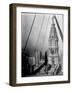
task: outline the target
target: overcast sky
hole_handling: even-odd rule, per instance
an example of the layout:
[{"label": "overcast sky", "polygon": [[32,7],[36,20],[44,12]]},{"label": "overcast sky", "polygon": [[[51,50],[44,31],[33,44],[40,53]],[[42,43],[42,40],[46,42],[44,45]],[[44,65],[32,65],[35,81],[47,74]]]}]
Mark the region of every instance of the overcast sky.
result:
[{"label": "overcast sky", "polygon": [[[24,48],[26,43],[27,38],[30,31],[31,26],[34,18],[35,17],[35,19],[32,29],[30,36],[28,41],[26,49],[27,48],[31,50],[35,49],[39,49],[40,50],[44,53],[48,48],[48,38],[50,33],[52,21],[53,14],[36,14],[36,17],[35,16],[35,14],[27,13],[22,13],[21,16],[21,30],[22,34],[21,32],[22,36],[21,34],[22,38],[21,36],[22,41],[21,39],[22,43],[22,48]],[[58,40],[59,46],[60,51],[59,49],[60,53],[62,50],[62,42],[59,32],[58,28],[55,21],[54,21],[58,37],[59,41]],[[61,30],[63,34],[63,29],[64,31],[63,26],[63,15],[56,15],[57,19],[61,29]]]}]

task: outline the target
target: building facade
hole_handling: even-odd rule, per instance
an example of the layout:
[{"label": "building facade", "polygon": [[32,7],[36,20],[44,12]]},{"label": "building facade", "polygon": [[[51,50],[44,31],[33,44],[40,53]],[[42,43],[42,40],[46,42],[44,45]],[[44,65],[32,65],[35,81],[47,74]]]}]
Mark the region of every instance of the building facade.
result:
[{"label": "building facade", "polygon": [[59,53],[58,40],[57,32],[55,26],[54,22],[54,18],[52,18],[52,21],[50,33],[48,41],[48,64],[50,64],[51,65],[53,69],[59,64]]}]

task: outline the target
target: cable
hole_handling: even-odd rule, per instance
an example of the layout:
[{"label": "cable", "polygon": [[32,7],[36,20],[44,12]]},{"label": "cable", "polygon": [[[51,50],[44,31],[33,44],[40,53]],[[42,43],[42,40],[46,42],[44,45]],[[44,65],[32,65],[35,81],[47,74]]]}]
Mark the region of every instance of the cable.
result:
[{"label": "cable", "polygon": [[37,42],[38,43],[41,32],[44,21],[45,16],[43,16],[43,17],[40,30],[39,33],[36,43],[36,47],[37,46]]},{"label": "cable", "polygon": [[63,35],[60,27],[57,19],[55,15],[54,17],[56,21],[56,23],[58,27],[59,31],[62,41],[63,41]]},{"label": "cable", "polygon": [[47,29],[49,22],[50,16],[49,16],[47,21],[46,30],[44,36],[43,42],[43,46],[41,50],[43,50],[44,46],[44,44],[46,36],[45,34],[46,34]]},{"label": "cable", "polygon": [[24,52],[25,51],[29,38],[32,30],[32,26],[33,27],[36,16],[36,13],[33,20],[30,30],[30,31],[27,38],[26,43],[24,48]]}]

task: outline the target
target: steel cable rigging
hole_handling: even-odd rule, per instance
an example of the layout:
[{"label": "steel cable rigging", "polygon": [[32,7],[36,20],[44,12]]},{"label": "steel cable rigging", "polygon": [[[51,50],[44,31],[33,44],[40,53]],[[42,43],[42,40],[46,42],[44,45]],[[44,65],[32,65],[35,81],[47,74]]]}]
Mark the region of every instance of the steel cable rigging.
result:
[{"label": "steel cable rigging", "polygon": [[[44,15],[42,21],[41,26],[39,32],[37,39],[35,46],[36,47],[37,47],[38,44],[36,43],[38,43],[41,32],[44,21],[45,16]],[[35,49],[36,49],[36,48],[35,48]]]},{"label": "steel cable rigging", "polygon": [[59,30],[60,35],[63,42],[63,36],[60,26],[56,17],[55,15],[54,18],[56,22],[57,26]]},{"label": "steel cable rigging", "polygon": [[44,47],[44,43],[45,41],[46,35],[45,35],[47,31],[47,29],[49,22],[48,22],[50,18],[50,17],[49,15],[47,22],[46,29],[44,34],[43,45],[42,49],[41,49],[42,51]]},{"label": "steel cable rigging", "polygon": [[30,35],[32,31],[32,27],[33,27],[36,16],[36,13],[33,20],[30,30],[30,31],[27,38],[24,49],[25,52],[27,45]]},{"label": "steel cable rigging", "polygon": [[[24,49],[25,52],[27,45],[30,35],[32,31],[33,26],[35,22],[36,14],[35,15],[31,26],[30,31],[27,38]],[[43,17],[40,30],[39,29],[39,33],[36,41],[35,47],[38,47],[37,46],[38,44],[37,43],[39,42],[39,38],[41,34],[42,27],[44,23],[45,16],[43,16]],[[53,16],[56,22],[57,26],[59,30],[60,35],[63,42],[63,36],[60,26],[56,17],[57,16]],[[45,34],[44,37],[43,42],[45,40]],[[47,25],[46,27],[46,31],[47,31]],[[48,23],[48,22],[47,21],[47,23]],[[45,33],[46,33],[47,32],[45,32]],[[45,43],[43,43],[43,44],[44,44]],[[42,49],[43,49],[43,48],[42,47]],[[35,49],[36,49],[36,48],[35,48]]]}]

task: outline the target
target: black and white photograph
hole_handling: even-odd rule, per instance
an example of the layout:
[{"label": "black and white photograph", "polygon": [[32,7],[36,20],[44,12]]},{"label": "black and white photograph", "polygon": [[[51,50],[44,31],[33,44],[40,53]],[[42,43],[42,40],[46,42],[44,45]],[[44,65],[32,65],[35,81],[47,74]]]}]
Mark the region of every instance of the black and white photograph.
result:
[{"label": "black and white photograph", "polygon": [[22,63],[21,69],[22,71],[21,70],[22,77],[26,77],[39,76],[48,76],[63,75],[63,69],[62,71],[63,65],[63,33],[64,27],[63,29],[64,21],[63,15],[56,14],[52,14],[48,13],[50,14],[28,13],[23,13],[22,11],[21,16],[21,41]]},{"label": "black and white photograph", "polygon": [[35,85],[51,84],[64,83],[69,83],[70,81],[70,7],[60,6],[39,5],[25,4],[12,4],[10,8],[10,11],[11,9],[10,15],[13,15],[12,17],[10,16],[10,32],[11,38],[10,47],[11,51],[10,60],[10,84],[13,85]]}]

